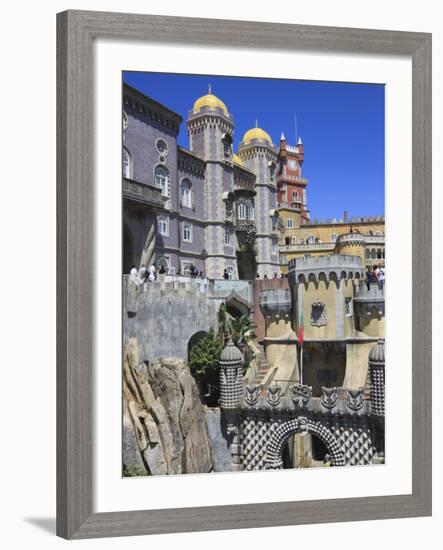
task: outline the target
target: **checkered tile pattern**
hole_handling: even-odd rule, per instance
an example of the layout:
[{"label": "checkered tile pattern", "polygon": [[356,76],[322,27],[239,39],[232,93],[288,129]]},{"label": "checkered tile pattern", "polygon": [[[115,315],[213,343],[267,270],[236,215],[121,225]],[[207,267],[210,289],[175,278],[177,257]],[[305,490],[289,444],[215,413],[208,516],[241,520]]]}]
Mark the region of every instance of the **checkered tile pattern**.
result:
[{"label": "checkered tile pattern", "polygon": [[344,454],[346,465],[363,465],[372,463],[375,452],[369,429],[365,428],[340,426],[336,428],[334,434]]},{"label": "checkered tile pattern", "polygon": [[275,429],[276,424],[262,417],[252,417],[243,418],[241,426],[241,462],[243,470],[261,470],[265,469],[266,461],[266,454],[268,442]]},{"label": "checkered tile pattern", "polygon": [[384,365],[376,364],[371,364],[370,367],[371,389],[371,403],[372,413],[378,416],[385,416],[385,399],[384,395],[385,391],[385,380]]}]

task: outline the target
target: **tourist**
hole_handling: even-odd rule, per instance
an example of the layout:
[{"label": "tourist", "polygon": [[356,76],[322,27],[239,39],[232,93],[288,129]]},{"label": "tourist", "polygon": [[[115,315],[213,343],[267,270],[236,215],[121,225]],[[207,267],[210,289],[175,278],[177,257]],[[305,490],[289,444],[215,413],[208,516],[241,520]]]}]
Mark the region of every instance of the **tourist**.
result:
[{"label": "tourist", "polygon": [[132,280],[136,280],[137,278],[138,273],[137,269],[135,265],[133,265],[130,271],[130,279]]},{"label": "tourist", "polygon": [[166,270],[164,265],[162,264],[161,264],[158,269],[158,273],[163,275],[166,274]]},{"label": "tourist", "polygon": [[378,282],[380,290],[382,290],[383,292],[385,280],[385,270],[382,266],[379,271]]},{"label": "tourist", "polygon": [[374,281],[373,280],[372,268],[369,266],[367,266],[366,277],[366,281],[367,289],[369,292],[370,288],[370,284]]},{"label": "tourist", "polygon": [[154,265],[151,265],[149,269],[148,281],[153,282],[156,280],[156,269]]},{"label": "tourist", "polygon": [[146,267],[142,264],[138,272],[138,277],[142,283],[145,282],[145,281],[147,277],[147,272]]},{"label": "tourist", "polygon": [[228,280],[229,278],[229,274],[226,268],[225,270],[224,268],[223,279]]},{"label": "tourist", "polygon": [[373,268],[373,274],[375,277],[374,282],[376,282],[378,283],[379,272],[380,270],[378,265],[374,265]]}]

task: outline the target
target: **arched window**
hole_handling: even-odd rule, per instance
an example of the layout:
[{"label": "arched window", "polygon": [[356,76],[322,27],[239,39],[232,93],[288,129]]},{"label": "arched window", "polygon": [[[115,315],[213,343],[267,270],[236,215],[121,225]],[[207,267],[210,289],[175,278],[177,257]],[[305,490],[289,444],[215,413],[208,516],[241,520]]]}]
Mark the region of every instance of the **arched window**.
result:
[{"label": "arched window", "polygon": [[158,217],[158,228],[160,235],[167,236],[169,236],[169,218],[166,216],[162,215]]},{"label": "arched window", "polygon": [[331,236],[331,242],[335,243],[338,237],[339,236],[335,233],[334,232]]},{"label": "arched window", "polygon": [[192,208],[192,185],[189,179],[183,179],[180,185],[180,191],[181,205],[190,208]]},{"label": "arched window", "polygon": [[301,202],[299,196],[298,192],[297,191],[293,191],[292,194],[292,202]]},{"label": "arched window", "polygon": [[192,225],[187,223],[186,222],[183,226],[183,241],[186,242],[192,242]]},{"label": "arched window", "polygon": [[307,239],[308,244],[313,244],[317,241],[316,240],[315,236],[311,235],[309,235]]},{"label": "arched window", "polygon": [[163,267],[165,271],[166,275],[169,271],[169,257],[162,256],[157,262],[158,267],[161,268]]},{"label": "arched window", "polygon": [[246,218],[246,206],[244,202],[242,201],[238,203],[237,210],[237,216],[239,220],[245,220]]},{"label": "arched window", "polygon": [[169,173],[166,167],[162,165],[158,165],[155,169],[154,175],[155,179],[155,185],[161,189],[161,194],[168,197],[170,196]]},{"label": "arched window", "polygon": [[273,183],[275,179],[276,166],[274,162],[272,161],[270,161],[268,165],[269,171],[269,179],[271,183]]},{"label": "arched window", "polygon": [[254,220],[254,206],[252,202],[251,201],[247,201],[245,205],[246,219],[250,220]]},{"label": "arched window", "polygon": [[223,153],[225,158],[229,159],[231,158],[232,150],[233,137],[229,134],[224,134],[222,139],[223,149]]},{"label": "arched window", "polygon": [[122,155],[122,169],[123,177],[128,179],[132,178],[132,161],[131,156],[127,148],[123,146]]}]

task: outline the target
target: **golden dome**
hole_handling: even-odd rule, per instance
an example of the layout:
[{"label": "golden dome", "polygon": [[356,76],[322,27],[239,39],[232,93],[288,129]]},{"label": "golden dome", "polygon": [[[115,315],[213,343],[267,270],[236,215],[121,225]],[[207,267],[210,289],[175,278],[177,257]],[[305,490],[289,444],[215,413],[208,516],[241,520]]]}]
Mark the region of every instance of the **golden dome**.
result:
[{"label": "golden dome", "polygon": [[207,107],[211,110],[215,110],[217,107],[223,110],[226,116],[229,114],[226,105],[217,97],[211,92],[211,88],[209,85],[208,94],[205,95],[197,99],[194,104],[193,109],[194,112],[199,112],[203,107]]},{"label": "golden dome", "polygon": [[257,140],[266,141],[272,144],[272,140],[268,133],[264,131],[264,130],[258,127],[256,127],[249,130],[245,133],[243,137],[243,141],[245,144],[249,144],[252,140]]},{"label": "golden dome", "polygon": [[234,153],[232,157],[234,163],[241,166],[244,166],[244,164],[240,157],[236,154]]}]

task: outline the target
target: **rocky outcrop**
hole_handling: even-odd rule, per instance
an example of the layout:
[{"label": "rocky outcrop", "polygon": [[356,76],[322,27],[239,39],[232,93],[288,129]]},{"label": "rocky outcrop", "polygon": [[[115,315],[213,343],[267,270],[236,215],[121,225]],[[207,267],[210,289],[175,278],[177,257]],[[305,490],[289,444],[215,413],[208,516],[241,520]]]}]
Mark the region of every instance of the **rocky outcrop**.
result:
[{"label": "rocky outcrop", "polygon": [[140,363],[138,347],[136,339],[130,339],[125,350],[123,366],[123,461],[127,471],[140,470],[152,475],[209,472],[213,467],[205,410],[200,400],[198,388],[185,361],[175,358],[163,358],[150,363]]}]

